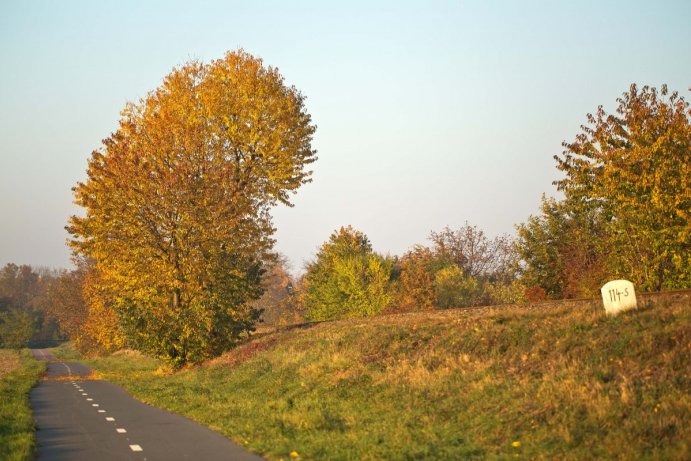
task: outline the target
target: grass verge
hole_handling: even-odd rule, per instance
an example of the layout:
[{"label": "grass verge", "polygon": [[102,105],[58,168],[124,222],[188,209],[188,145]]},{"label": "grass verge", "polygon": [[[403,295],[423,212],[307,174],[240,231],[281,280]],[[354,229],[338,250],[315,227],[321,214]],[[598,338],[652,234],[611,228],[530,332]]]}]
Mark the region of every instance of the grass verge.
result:
[{"label": "grass verge", "polygon": [[28,460],[33,459],[33,455],[35,443],[33,419],[29,403],[29,393],[33,385],[37,382],[45,368],[45,364],[34,360],[29,350],[25,349],[21,351],[0,350],[0,459],[10,461]]},{"label": "grass verge", "polygon": [[139,399],[185,415],[219,431],[257,453],[274,460],[296,458],[307,460],[534,459],[658,459],[681,460],[691,458],[691,313],[688,297],[608,318],[599,303],[543,304],[536,306],[485,308],[388,316],[325,323],[276,331],[255,339],[209,363],[172,374],[164,372],[159,361],[134,353],[121,353],[88,362],[105,378],[119,383]]}]

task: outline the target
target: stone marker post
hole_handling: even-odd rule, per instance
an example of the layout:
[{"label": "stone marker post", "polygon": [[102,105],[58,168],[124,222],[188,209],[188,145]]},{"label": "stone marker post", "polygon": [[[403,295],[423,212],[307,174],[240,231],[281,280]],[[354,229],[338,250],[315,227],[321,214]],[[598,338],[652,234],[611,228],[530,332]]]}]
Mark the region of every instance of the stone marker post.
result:
[{"label": "stone marker post", "polygon": [[638,308],[633,284],[629,281],[625,280],[615,280],[607,283],[601,288],[601,292],[605,310],[610,315],[615,315],[622,311]]}]

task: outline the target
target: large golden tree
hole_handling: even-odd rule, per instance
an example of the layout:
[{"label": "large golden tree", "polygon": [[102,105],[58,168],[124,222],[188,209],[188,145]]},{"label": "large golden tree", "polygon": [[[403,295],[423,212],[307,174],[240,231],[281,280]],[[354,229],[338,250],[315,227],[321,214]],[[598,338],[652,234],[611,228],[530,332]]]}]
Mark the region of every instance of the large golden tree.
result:
[{"label": "large golden tree", "polygon": [[104,141],[103,148],[93,153],[88,166],[88,179],[74,188],[76,203],[85,209],[84,217],[72,216],[69,226],[73,251],[94,260],[101,292],[113,294],[110,302],[131,344],[180,366],[189,361],[196,362],[223,351],[243,331],[251,327],[255,314],[246,302],[260,295],[261,264],[273,245],[270,209],[280,203],[290,205],[289,195],[308,180],[311,173],[307,168],[316,158],[311,143],[315,128],[304,106],[304,98],[295,87],[287,86],[277,69],[264,66],[261,60],[241,50],[207,64],[191,62],[173,70],[162,85],[138,103],[126,106],[118,130]]}]

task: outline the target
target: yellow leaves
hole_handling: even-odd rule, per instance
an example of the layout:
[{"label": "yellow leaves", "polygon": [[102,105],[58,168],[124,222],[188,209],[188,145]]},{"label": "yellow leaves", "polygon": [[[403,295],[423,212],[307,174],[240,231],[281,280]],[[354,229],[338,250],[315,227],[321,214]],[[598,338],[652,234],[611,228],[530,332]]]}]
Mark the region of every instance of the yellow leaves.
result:
[{"label": "yellow leaves", "polygon": [[571,212],[578,215],[595,211],[607,218],[602,232],[604,236],[600,253],[606,256],[609,271],[624,274],[647,291],[685,286],[689,276],[688,267],[677,262],[673,255],[682,252],[689,244],[688,234],[680,230],[689,227],[688,212],[691,207],[691,191],[688,184],[688,158],[691,147],[691,123],[689,105],[674,93],[669,94],[665,87],[659,92],[654,88],[633,86],[619,100],[617,115],[608,115],[600,106],[596,117],[589,116],[588,124],[573,143],[564,143],[566,149],[561,156],[556,157],[559,169],[565,173],[565,178],[556,182],[574,208]]},{"label": "yellow leaves", "polygon": [[111,298],[103,284],[102,276],[96,270],[92,269],[87,272],[83,285],[83,295],[87,308],[87,316],[76,339],[77,344],[83,349],[98,349],[108,351],[117,350],[125,346],[125,337],[119,326],[118,320],[109,298]]},{"label": "yellow leaves", "polygon": [[[194,61],[176,68],[165,78],[161,86],[136,104],[128,104],[123,111],[119,130],[104,141],[103,151],[92,154],[88,169],[88,180],[74,189],[76,203],[86,209],[86,217],[72,217],[68,228],[73,237],[71,245],[75,251],[94,260],[101,278],[98,283],[107,291],[109,306],[121,306],[123,302],[160,321],[168,317],[169,304],[175,311],[190,308],[192,300],[202,300],[200,310],[212,309],[246,318],[247,311],[236,313],[247,297],[255,296],[247,261],[261,259],[274,243],[269,236],[274,232],[268,211],[277,202],[288,202],[289,194],[306,182],[311,173],[304,168],[315,159],[311,144],[314,128],[304,106],[304,99],[295,88],[285,86],[281,74],[275,69],[264,67],[261,60],[240,49],[208,64]],[[111,318],[106,321],[94,320],[88,337],[105,338]],[[197,334],[191,325],[173,325],[170,329],[183,335],[185,341]],[[225,257],[241,258],[243,262],[222,262]],[[216,331],[211,326],[201,322],[206,331]],[[97,302],[92,305],[97,310],[106,306]],[[169,317],[181,320],[180,311]]]}]

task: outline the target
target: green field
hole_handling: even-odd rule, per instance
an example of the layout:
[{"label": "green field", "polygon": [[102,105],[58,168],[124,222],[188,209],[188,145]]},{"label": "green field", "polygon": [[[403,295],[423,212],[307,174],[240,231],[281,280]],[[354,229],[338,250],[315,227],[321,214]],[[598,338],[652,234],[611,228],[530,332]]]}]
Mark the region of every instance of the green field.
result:
[{"label": "green field", "polygon": [[143,401],[187,415],[227,435],[250,450],[274,460],[299,457],[304,460],[537,459],[691,459],[691,311],[688,295],[612,318],[605,316],[600,303],[584,302],[441,311],[314,324],[263,333],[224,356],[202,366],[169,373],[157,361],[134,353],[123,352],[89,362],[104,378],[119,383]]},{"label": "green field", "polygon": [[29,393],[45,368],[45,363],[34,361],[29,350],[24,350],[20,352],[0,349],[0,460],[15,461],[33,459],[33,453],[35,444],[33,420],[29,403]]}]

